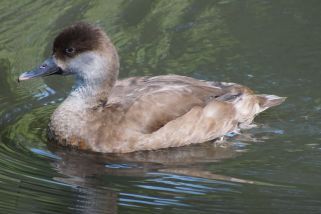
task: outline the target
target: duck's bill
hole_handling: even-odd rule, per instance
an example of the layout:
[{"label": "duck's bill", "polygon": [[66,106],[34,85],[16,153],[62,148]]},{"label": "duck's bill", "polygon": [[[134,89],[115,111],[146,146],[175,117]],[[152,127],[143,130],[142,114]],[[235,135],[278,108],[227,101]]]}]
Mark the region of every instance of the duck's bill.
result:
[{"label": "duck's bill", "polygon": [[49,75],[58,74],[62,73],[61,69],[58,66],[54,61],[52,57],[50,57],[41,64],[40,66],[33,70],[29,71],[23,73],[19,76],[18,81],[21,81],[30,79],[38,77],[48,76]]}]

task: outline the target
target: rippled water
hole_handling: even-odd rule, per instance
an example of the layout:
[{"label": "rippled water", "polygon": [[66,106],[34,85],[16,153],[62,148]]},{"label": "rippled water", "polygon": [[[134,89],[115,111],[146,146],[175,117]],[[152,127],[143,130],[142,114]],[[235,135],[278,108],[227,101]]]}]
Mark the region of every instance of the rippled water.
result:
[{"label": "rippled water", "polygon": [[[321,213],[321,99],[320,94],[321,82],[321,2],[317,0],[303,1],[228,0],[152,1],[146,0],[46,1],[9,0],[0,2],[0,213],[193,213]],[[208,80],[231,81],[247,85],[262,93],[276,94],[289,97],[285,104],[261,114],[256,120],[258,127],[228,138],[225,143],[218,145],[212,142],[193,146],[165,150],[118,155],[107,155],[72,151],[47,144],[46,127],[51,113],[68,94],[74,79],[67,77],[53,77],[29,81],[18,84],[16,80],[20,73],[40,63],[50,53],[51,43],[55,35],[64,27],[81,20],[99,24],[108,32],[118,49],[121,57],[121,76],[152,75],[171,73],[180,74]]]}]

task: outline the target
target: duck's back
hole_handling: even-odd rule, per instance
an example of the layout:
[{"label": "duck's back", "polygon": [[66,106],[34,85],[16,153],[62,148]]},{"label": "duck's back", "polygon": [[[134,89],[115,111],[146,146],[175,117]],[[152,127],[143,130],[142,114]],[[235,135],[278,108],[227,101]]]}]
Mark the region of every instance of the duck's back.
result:
[{"label": "duck's back", "polygon": [[169,122],[183,115],[196,106],[203,107],[213,100],[230,101],[243,93],[253,93],[247,88],[236,84],[204,81],[188,77],[175,75],[162,75],[164,76],[146,77],[134,77],[118,81],[113,89],[108,102],[110,106],[114,104],[120,106],[124,114],[122,122],[128,127],[142,133],[152,133],[162,127]]}]

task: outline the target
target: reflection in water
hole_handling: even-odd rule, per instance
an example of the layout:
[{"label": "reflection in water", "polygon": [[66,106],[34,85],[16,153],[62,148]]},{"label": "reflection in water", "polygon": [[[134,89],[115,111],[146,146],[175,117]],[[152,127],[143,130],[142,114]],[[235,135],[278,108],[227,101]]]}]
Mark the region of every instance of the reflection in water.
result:
[{"label": "reflection in water", "polygon": [[[59,148],[52,148],[52,152],[54,153],[57,160],[54,164],[56,170],[64,177],[56,177],[55,180],[80,188],[85,197],[76,206],[83,206],[86,213],[117,213],[117,202],[127,206],[148,205],[164,205],[189,206],[184,203],[184,199],[177,199],[166,196],[165,198],[161,192],[165,192],[180,193],[188,193],[201,194],[208,191],[208,187],[198,184],[189,184],[185,180],[198,180],[194,177],[222,180],[227,182],[254,183],[250,181],[212,174],[208,171],[202,170],[197,166],[205,161],[210,162],[217,161],[228,158],[235,157],[237,154],[232,146],[227,144],[225,148],[217,146],[212,143],[208,143],[204,146],[189,146],[181,148],[167,149],[155,151],[145,151],[119,155],[115,154],[104,155],[95,153],[87,153]],[[121,180],[116,180],[110,183],[102,178],[105,176],[118,178],[131,177],[136,179],[142,177],[153,182],[151,184],[145,183],[138,185],[141,191],[152,189],[158,192],[158,196],[152,196],[139,193],[129,193],[119,190],[119,185],[123,185]],[[176,181],[181,176],[182,182],[170,181],[174,177]],[[45,155],[52,158],[52,153],[41,153]],[[185,168],[187,163],[190,168]],[[163,187],[164,183],[169,187]],[[109,183],[106,188],[105,182]]]},{"label": "reflection in water", "polygon": [[[162,1],[139,0],[53,1],[29,1],[3,0],[0,9],[0,213],[153,213],[157,212],[180,213],[320,213],[321,148],[320,137],[321,118],[320,79],[321,62],[320,17],[321,2],[317,0],[305,1],[218,0]],[[46,78],[18,84],[16,78],[23,71],[41,62],[49,53],[53,37],[64,27],[81,20],[99,24],[108,32],[118,49],[121,57],[121,77],[175,73],[203,79],[241,83],[257,90],[290,97],[284,105],[266,112],[256,119],[258,127],[228,138],[228,142],[219,146],[209,143],[195,146],[149,152],[141,152],[124,155],[85,153],[58,148],[48,148],[45,135],[49,117],[58,104],[65,98],[71,87],[72,78]]]},{"label": "reflection in water", "polygon": [[[183,194],[203,195],[217,188],[220,192],[220,188],[211,187],[211,183],[223,184],[228,186],[241,185],[239,184],[278,186],[271,184],[216,174],[206,169],[204,163],[211,163],[235,157],[239,154],[231,143],[225,142],[224,146],[213,143],[208,143],[201,145],[196,145],[179,148],[166,149],[155,151],[145,151],[126,154],[110,154],[106,155],[94,153],[88,153],[54,147],[50,150],[54,153],[36,152],[49,157],[55,157],[54,167],[63,176],[55,177],[56,181],[66,183],[78,188],[84,195],[82,200],[77,202],[76,207],[82,206],[87,214],[89,212],[100,213],[116,213],[118,203],[125,206],[137,206],[148,205],[189,207],[188,203],[185,202],[186,198],[181,196],[177,198],[178,195]],[[130,183],[126,180],[122,181],[126,177],[130,178],[134,185]],[[135,186],[136,191],[129,190]],[[147,193],[151,190],[156,193]],[[109,179],[104,179],[107,175]],[[144,182],[140,182],[141,178]]]},{"label": "reflection in water", "polygon": [[199,146],[188,146],[180,149],[176,148],[151,151],[146,151],[123,154],[108,154],[108,155],[93,153],[84,153],[77,151],[67,151],[63,148],[56,148],[52,151],[60,158],[57,162],[57,170],[68,177],[84,178],[99,174],[104,174],[120,176],[145,176],[146,173],[161,169],[180,167],[188,165],[191,168],[204,163],[209,162],[209,163],[236,156],[237,154],[231,145],[225,148],[213,145],[213,143],[206,143],[205,145]]}]

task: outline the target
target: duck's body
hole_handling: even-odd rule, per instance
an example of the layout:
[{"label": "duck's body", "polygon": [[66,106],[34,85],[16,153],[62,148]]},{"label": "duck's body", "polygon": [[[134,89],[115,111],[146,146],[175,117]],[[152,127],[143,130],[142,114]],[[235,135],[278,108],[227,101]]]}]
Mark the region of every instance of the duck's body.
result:
[{"label": "duck's body", "polygon": [[[118,57],[115,49],[108,38],[100,29],[81,23],[66,29],[55,39],[53,59],[45,61],[45,66],[38,69],[48,69],[53,62],[57,67],[54,73],[75,73],[78,77],[78,86],[70,95],[57,109],[52,116],[49,128],[49,135],[51,139],[61,144],[99,152],[118,152],[122,153],[143,150],[147,150],[181,146],[196,143],[200,143],[222,137],[227,133],[235,130],[244,125],[250,125],[256,114],[270,107],[282,103],[285,99],[272,95],[255,95],[249,88],[233,83],[223,83],[198,80],[189,77],[174,75],[168,75],[152,77],[135,77],[116,81],[118,74]],[[34,71],[20,75],[20,80],[28,79],[40,75]],[[72,46],[80,52],[69,55],[63,51]],[[86,42],[97,39],[96,43],[85,46]],[[83,35],[82,39],[77,38],[77,34]],[[51,69],[49,74],[53,74]]]},{"label": "duck's body", "polygon": [[[200,81],[188,77],[172,75],[152,77],[135,77],[118,81],[111,92],[107,104],[91,105],[85,104],[83,99],[69,98],[59,106],[51,118],[50,129],[54,140],[66,145],[70,145],[101,152],[126,152],[171,147],[203,142],[219,137],[237,128],[236,112],[233,105],[233,101],[247,93],[252,94],[249,89],[237,85]],[[255,106],[248,106],[253,111],[252,120],[255,113]]]}]

